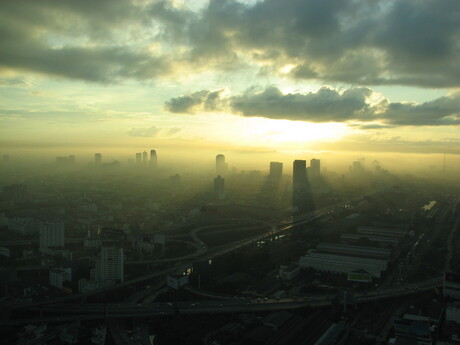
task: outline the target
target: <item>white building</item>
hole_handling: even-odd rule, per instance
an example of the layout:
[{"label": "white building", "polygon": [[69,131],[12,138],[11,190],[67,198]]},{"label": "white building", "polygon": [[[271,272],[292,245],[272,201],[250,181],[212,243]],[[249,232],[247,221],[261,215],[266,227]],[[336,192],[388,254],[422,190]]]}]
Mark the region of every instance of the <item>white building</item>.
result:
[{"label": "white building", "polygon": [[53,247],[64,247],[64,223],[59,221],[54,222],[45,222],[40,224],[39,233],[39,238],[40,252],[45,252],[48,248]]},{"label": "white building", "polygon": [[119,247],[111,247],[103,246],[100,253],[98,258],[96,259],[95,280],[98,281],[113,281],[111,282],[119,281],[123,282],[124,271],[123,248]]},{"label": "white building", "polygon": [[380,278],[381,272],[386,270],[387,266],[387,260],[375,259],[342,255],[338,255],[325,253],[320,253],[313,250],[310,250],[307,255],[299,259],[299,266],[305,268],[310,267],[318,271],[321,271],[335,273],[347,273],[358,270],[363,270],[371,274],[375,277]]},{"label": "white building", "polygon": [[70,266],[65,268],[56,268],[50,269],[49,274],[49,279],[50,285],[62,290],[64,281],[71,281],[71,270]]}]

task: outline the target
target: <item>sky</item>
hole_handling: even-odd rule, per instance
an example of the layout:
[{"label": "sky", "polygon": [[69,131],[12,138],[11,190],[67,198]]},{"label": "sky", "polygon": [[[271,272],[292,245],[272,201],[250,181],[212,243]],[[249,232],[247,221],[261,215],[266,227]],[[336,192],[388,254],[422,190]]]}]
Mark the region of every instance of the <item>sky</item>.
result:
[{"label": "sky", "polygon": [[208,1],[86,0],[0,1],[0,153],[14,155],[39,151],[70,155],[77,150],[92,152],[118,151],[133,154],[143,149],[209,150],[217,153],[230,151],[291,153],[300,155],[325,152],[344,153],[446,154],[460,156],[460,0],[322,0]]}]

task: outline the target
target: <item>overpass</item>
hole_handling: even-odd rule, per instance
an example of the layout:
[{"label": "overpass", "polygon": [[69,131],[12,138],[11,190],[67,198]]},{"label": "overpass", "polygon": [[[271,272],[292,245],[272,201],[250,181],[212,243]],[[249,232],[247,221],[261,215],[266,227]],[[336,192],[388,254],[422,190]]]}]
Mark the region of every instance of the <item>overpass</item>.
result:
[{"label": "overpass", "polygon": [[[42,321],[47,322],[64,322],[78,319],[83,320],[130,318],[143,318],[169,316],[178,314],[189,315],[233,313],[252,312],[264,312],[284,310],[304,308],[308,307],[313,308],[329,306],[338,296],[329,294],[313,296],[284,298],[280,299],[268,298],[261,298],[235,297],[231,299],[215,301],[200,301],[169,303],[134,303],[130,302],[103,304],[80,304],[58,303],[46,305],[29,307],[28,310],[39,313],[40,317],[29,319],[19,319],[2,322],[3,325],[15,325]],[[431,290],[442,285],[442,276],[431,279],[401,286],[367,292],[353,293],[353,304],[365,303],[371,301],[398,297]]]}]

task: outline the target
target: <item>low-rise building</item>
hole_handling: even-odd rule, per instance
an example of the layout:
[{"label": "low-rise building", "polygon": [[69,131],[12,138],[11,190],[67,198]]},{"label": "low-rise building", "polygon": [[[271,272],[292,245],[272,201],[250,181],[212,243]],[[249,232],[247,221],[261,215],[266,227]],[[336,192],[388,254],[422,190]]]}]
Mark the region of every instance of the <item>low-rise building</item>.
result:
[{"label": "low-rise building", "polygon": [[377,236],[368,235],[360,234],[342,234],[340,237],[342,243],[349,244],[357,243],[366,240],[370,242],[374,243],[380,247],[395,247],[399,245],[400,239],[396,238]]},{"label": "low-rise building", "polygon": [[63,289],[63,283],[66,281],[71,281],[72,277],[71,276],[71,268],[69,267],[64,268],[60,267],[58,267],[50,269],[49,274],[49,284],[59,289]]},{"label": "low-rise building", "polygon": [[365,258],[346,255],[339,255],[324,253],[320,253],[314,250],[310,250],[307,255],[300,258],[299,261],[299,266],[305,268],[310,267],[318,271],[337,273],[347,273],[359,270],[363,270],[371,274],[375,277],[379,278],[381,277],[381,273],[387,269],[387,260]]},{"label": "low-rise building", "polygon": [[447,271],[444,275],[443,284],[443,295],[446,297],[450,297],[457,300],[460,300],[460,273],[448,272]]},{"label": "low-rise building", "polygon": [[279,271],[279,277],[284,280],[292,280],[296,278],[299,274],[300,272],[300,268],[298,265],[292,264],[288,266],[282,265],[281,264]]},{"label": "low-rise building", "polygon": [[317,251],[325,253],[350,255],[355,256],[371,258],[380,259],[389,259],[392,253],[391,249],[352,245],[336,243],[319,243],[316,248]]}]

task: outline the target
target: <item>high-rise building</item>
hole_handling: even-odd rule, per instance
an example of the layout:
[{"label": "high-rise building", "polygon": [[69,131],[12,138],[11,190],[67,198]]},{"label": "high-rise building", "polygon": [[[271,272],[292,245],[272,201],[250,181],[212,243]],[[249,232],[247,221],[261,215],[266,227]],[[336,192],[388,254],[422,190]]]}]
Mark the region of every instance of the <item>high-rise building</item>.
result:
[{"label": "high-rise building", "polygon": [[141,162],[142,157],[142,153],[138,152],[140,153],[136,153],[136,165],[141,165],[142,161]]},{"label": "high-rise building", "polygon": [[219,175],[223,176],[227,171],[227,165],[225,161],[225,156],[222,154],[218,154],[216,157],[216,174]]},{"label": "high-rise building", "polygon": [[225,195],[224,186],[224,178],[223,178],[219,175],[215,178],[214,179],[214,189],[215,197],[217,200],[221,200],[224,199]]},{"label": "high-rise building", "polygon": [[103,246],[100,253],[98,258],[96,259],[95,276],[95,281],[119,281],[123,282],[124,270],[123,247],[107,246]]},{"label": "high-rise building", "polygon": [[64,247],[64,223],[60,221],[55,221],[53,222],[44,222],[40,224],[39,229],[39,243],[40,251],[42,252],[52,247]]},{"label": "high-rise building", "polygon": [[102,162],[102,157],[101,153],[95,153],[95,163],[96,165],[100,165]]},{"label": "high-rise building", "polygon": [[309,193],[309,188],[307,176],[306,160],[295,160],[293,163],[293,206],[297,211],[303,213],[313,209],[313,205],[311,197]]},{"label": "high-rise building", "polygon": [[270,162],[270,178],[275,179],[280,179],[282,175],[283,165],[283,163],[279,162]]},{"label": "high-rise building", "polygon": [[315,158],[314,158],[310,160],[310,166],[309,173],[311,177],[316,178],[320,176],[320,160]]},{"label": "high-rise building", "polygon": [[155,168],[157,167],[157,155],[156,150],[152,149],[151,151],[150,149],[150,165]]},{"label": "high-rise building", "polygon": [[295,160],[293,163],[293,190],[296,191],[302,190],[306,189],[308,184],[307,182],[307,178],[306,161],[304,160]]},{"label": "high-rise building", "polygon": [[142,155],[142,159],[143,165],[147,165],[147,156],[148,158],[147,153],[146,151],[143,151]]}]

